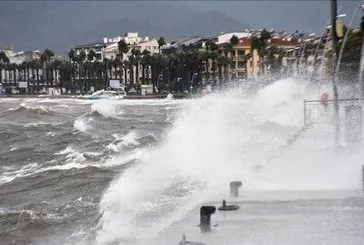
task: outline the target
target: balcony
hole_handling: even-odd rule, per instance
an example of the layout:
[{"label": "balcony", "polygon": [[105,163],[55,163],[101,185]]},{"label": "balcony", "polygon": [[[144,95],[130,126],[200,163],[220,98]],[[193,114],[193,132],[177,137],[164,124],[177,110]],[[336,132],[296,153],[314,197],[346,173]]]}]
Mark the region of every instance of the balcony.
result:
[{"label": "balcony", "polygon": [[236,56],[232,56],[232,59],[235,61],[244,61],[246,59],[245,55],[238,55]]}]

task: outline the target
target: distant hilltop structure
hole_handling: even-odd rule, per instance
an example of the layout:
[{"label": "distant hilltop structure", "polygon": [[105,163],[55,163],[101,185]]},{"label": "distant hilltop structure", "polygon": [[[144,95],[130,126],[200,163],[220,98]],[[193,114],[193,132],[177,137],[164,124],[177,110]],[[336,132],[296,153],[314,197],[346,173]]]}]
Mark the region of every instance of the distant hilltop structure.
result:
[{"label": "distant hilltop structure", "polygon": [[127,32],[122,35],[124,36],[110,37],[105,37],[103,38],[103,42],[106,44],[110,44],[119,42],[119,41],[123,40],[128,44],[137,44],[141,42],[149,41],[149,37],[139,37],[138,33],[136,32]]}]

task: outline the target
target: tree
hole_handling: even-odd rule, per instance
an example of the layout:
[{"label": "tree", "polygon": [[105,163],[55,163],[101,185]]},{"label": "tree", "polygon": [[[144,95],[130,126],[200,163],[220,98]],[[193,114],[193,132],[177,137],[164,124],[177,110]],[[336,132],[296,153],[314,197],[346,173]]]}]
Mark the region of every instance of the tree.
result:
[{"label": "tree", "polygon": [[205,80],[208,81],[209,79],[209,66],[210,52],[204,51],[205,52],[201,52],[200,55],[201,60],[205,62]]},{"label": "tree", "polygon": [[0,82],[2,82],[2,69],[6,68],[5,67],[5,63],[6,64],[10,63],[10,61],[5,52],[1,51],[0,54]]},{"label": "tree", "polygon": [[135,78],[136,84],[139,84],[139,64],[141,60],[141,53],[139,49],[132,49],[131,52],[132,56],[134,57],[132,61],[132,65],[136,67],[136,76]]},{"label": "tree", "polygon": [[214,51],[218,49],[218,45],[212,40],[210,39],[208,40],[207,40],[205,44],[207,52],[208,51]]},{"label": "tree", "polygon": [[214,52],[211,52],[210,57],[212,61],[212,64],[211,69],[213,73],[213,78],[215,82],[216,78],[216,77],[215,73],[217,69],[216,68],[216,59],[217,59],[219,55],[216,51],[212,51]]},{"label": "tree", "polygon": [[120,75],[121,77],[122,70],[123,66],[122,68],[123,56],[124,54],[128,53],[129,49],[129,48],[126,42],[124,41],[126,40],[120,40],[118,43],[119,57],[120,61],[119,65],[120,63]]},{"label": "tree", "polygon": [[266,63],[270,68],[270,72],[271,72],[273,76],[277,76],[280,74],[282,66],[282,60],[285,54],[285,50],[276,46],[272,46],[267,49],[266,62]]},{"label": "tree", "polygon": [[166,42],[164,37],[162,36],[158,39],[158,43],[159,55],[161,52],[161,47],[164,45],[166,45]]},{"label": "tree", "polygon": [[66,90],[66,91],[75,89],[73,84],[72,83],[72,74],[74,74],[76,69],[75,66],[68,62],[60,62],[59,71],[60,78],[60,82],[61,94],[62,92],[62,88],[65,88]]},{"label": "tree", "polygon": [[[26,78],[28,90],[29,93],[30,84],[29,82],[30,80],[29,69],[31,68],[30,64],[31,63],[27,61],[23,61],[22,63],[24,70],[24,75]],[[1,74],[1,69],[0,72]]]},{"label": "tree", "polygon": [[[55,70],[55,77],[60,77],[56,75],[59,74],[59,70],[61,66],[62,63],[61,60],[57,59],[56,60],[55,59],[53,63],[53,67]],[[58,82],[61,88],[61,94],[62,92],[62,83],[61,85],[60,81],[56,80],[58,81],[55,81],[57,84]],[[52,85],[53,87],[53,84]]]},{"label": "tree", "polygon": [[[232,43],[231,42],[224,44],[224,49],[225,57],[229,57],[228,56],[229,53],[231,58],[233,55],[232,55],[234,51],[234,47]],[[228,73],[227,69],[230,69],[230,64],[233,62],[227,62],[228,60],[229,59],[225,59],[226,62],[223,62],[227,64],[224,65],[225,76],[225,80],[227,80]],[[230,60],[231,61],[231,59]]]},{"label": "tree", "polygon": [[129,55],[129,63],[128,61],[127,66],[129,70],[130,85],[133,85],[134,83],[134,70],[135,58],[132,54],[130,57]]},{"label": "tree", "polygon": [[269,32],[265,29],[263,29],[261,33],[252,37],[251,46],[251,53],[253,54],[254,49],[256,49],[261,60],[261,68],[263,68],[262,71],[265,72],[264,66],[265,68],[265,62],[266,50],[268,45],[268,41],[271,37],[271,33]]},{"label": "tree", "polygon": [[[122,63],[120,60],[121,59],[116,58],[111,61],[111,65],[114,69],[115,73],[114,71],[115,77],[113,78],[117,79],[118,77],[117,72],[117,68],[120,67],[121,67]],[[120,73],[121,75],[121,72]]]},{"label": "tree", "polygon": [[54,56],[54,52],[49,49],[45,49],[43,53],[46,57],[46,62],[49,62],[52,56],[53,58]]},{"label": "tree", "polygon": [[71,62],[75,62],[76,54],[75,50],[74,49],[70,49],[69,53],[68,51],[68,56]]},{"label": "tree", "polygon": [[239,42],[239,38],[235,35],[234,35],[229,39],[231,40],[229,40],[232,45],[234,46],[238,44]]},{"label": "tree", "polygon": [[[146,82],[149,82],[149,65],[150,53],[149,51],[145,49],[142,53],[142,57],[140,61],[140,63],[142,66],[142,84],[146,84]],[[146,79],[147,76],[147,81]]]},{"label": "tree", "polygon": [[90,49],[87,55],[87,60],[91,62],[92,61],[93,61],[96,56],[96,52],[92,49]]},{"label": "tree", "polygon": [[82,76],[81,94],[82,93],[84,93],[85,87],[85,80],[86,70],[83,68],[85,68],[83,64],[86,59],[86,54],[84,50],[81,50],[81,51],[77,57],[77,62],[79,65],[78,74],[79,72],[79,76],[80,80]]},{"label": "tree", "polygon": [[119,56],[121,61],[123,60],[123,55],[127,53],[129,50],[129,48],[127,44],[124,40],[120,40],[118,43]]}]

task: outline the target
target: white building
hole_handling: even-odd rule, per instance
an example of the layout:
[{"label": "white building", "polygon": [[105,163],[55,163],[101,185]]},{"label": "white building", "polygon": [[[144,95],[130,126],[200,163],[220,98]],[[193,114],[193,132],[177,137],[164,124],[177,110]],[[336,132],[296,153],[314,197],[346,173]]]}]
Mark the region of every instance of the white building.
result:
[{"label": "white building", "polygon": [[31,51],[25,51],[15,52],[11,50],[6,50],[5,53],[9,59],[10,63],[14,63],[18,65],[23,63],[25,61],[29,61],[37,59],[39,59],[41,55],[41,53],[39,50]]},{"label": "white building", "polygon": [[145,41],[149,41],[149,38],[147,37],[141,38],[143,37],[139,37],[137,32],[126,32],[128,33],[124,33],[124,35],[122,39],[124,39],[124,41],[128,44],[139,44],[141,42]]},{"label": "white building", "polygon": [[137,43],[137,47],[142,53],[145,50],[149,51],[152,54],[159,53],[159,48],[158,41],[154,39],[153,40],[141,42],[138,45]]},{"label": "white building", "polygon": [[104,37],[103,40],[103,42],[108,45],[119,42],[121,39],[122,41],[122,37],[120,36],[116,37],[110,37],[112,38],[108,37]]},{"label": "white building", "polygon": [[86,55],[86,61],[87,59],[87,54],[88,54],[90,50],[94,50],[96,54],[96,56],[93,61],[102,61],[103,57],[102,55],[102,51],[105,49],[106,45],[104,42],[98,42],[94,43],[82,45],[79,45],[74,48],[75,51],[78,56],[82,50],[84,50]]},{"label": "white building", "polygon": [[235,35],[236,36],[240,39],[241,38],[246,37],[250,37],[252,34],[248,32],[233,32],[229,33],[224,33],[218,36],[218,39],[217,44],[225,43],[230,41],[231,37]]},{"label": "white building", "polygon": [[[116,58],[119,53],[118,44],[119,43],[109,44],[106,48],[105,47],[102,51],[102,57],[103,59],[108,58],[106,59],[112,60]],[[128,59],[131,54],[131,49],[129,49],[128,53],[124,54],[123,55],[123,61]]]}]

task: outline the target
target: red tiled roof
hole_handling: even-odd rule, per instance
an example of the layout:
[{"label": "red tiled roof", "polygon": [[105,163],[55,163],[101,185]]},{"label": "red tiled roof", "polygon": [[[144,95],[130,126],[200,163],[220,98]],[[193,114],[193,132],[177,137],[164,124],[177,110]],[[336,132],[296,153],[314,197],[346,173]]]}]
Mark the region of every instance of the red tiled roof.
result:
[{"label": "red tiled roof", "polygon": [[[272,37],[269,42],[268,45],[279,46],[290,46],[295,47],[299,45],[300,44],[300,40],[298,38],[292,37]],[[238,46],[250,46],[252,38],[250,37],[244,37],[239,39],[239,44],[236,45]],[[223,47],[227,42],[219,44],[220,47]]]},{"label": "red tiled roof", "polygon": [[282,37],[280,38],[271,38],[270,45],[281,46],[290,46],[294,47],[298,45],[299,45],[300,42],[298,38],[290,37]]}]

